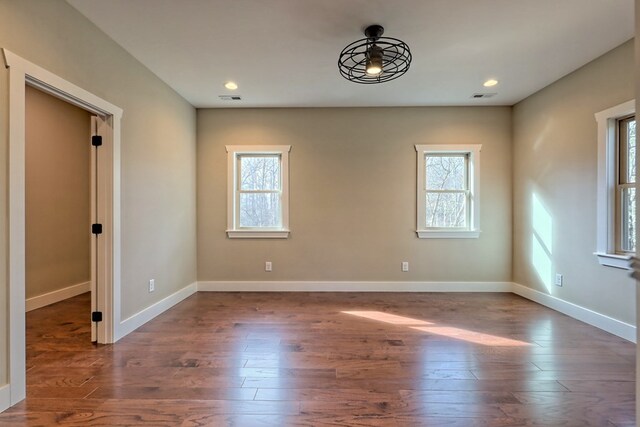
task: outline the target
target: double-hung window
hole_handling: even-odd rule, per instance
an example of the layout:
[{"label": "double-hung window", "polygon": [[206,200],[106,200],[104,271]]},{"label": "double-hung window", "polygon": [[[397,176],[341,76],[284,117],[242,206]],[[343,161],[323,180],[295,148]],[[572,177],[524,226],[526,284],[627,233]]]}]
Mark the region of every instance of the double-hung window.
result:
[{"label": "double-hung window", "polygon": [[635,113],[635,101],[632,100],[595,114],[598,125],[598,171],[597,214],[597,247],[595,253],[601,265],[627,269],[631,258],[636,252],[636,128]]},{"label": "double-hung window", "polygon": [[227,146],[228,160],[228,216],[227,233],[230,238],[287,238],[289,233],[288,215],[288,157],[291,146]]},{"label": "double-hung window", "polygon": [[417,233],[419,238],[477,238],[480,232],[479,227],[479,177],[480,153],[481,145],[415,145],[418,157],[417,178]]},{"label": "double-hung window", "polygon": [[624,254],[634,254],[636,250],[636,169],[635,165],[636,151],[636,125],[635,116],[630,116],[618,120],[618,157],[617,155],[618,164],[616,200],[616,206],[618,210],[618,217],[616,235],[616,246],[617,252]]}]

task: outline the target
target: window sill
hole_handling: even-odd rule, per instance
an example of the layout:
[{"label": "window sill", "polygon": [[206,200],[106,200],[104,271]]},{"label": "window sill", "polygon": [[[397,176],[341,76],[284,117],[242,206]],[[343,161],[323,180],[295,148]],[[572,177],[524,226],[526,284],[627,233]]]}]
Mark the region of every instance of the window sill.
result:
[{"label": "window sill", "polygon": [[631,270],[632,255],[624,255],[605,253],[599,252],[595,252],[594,255],[596,255],[600,264],[600,265],[623,269],[627,270]]},{"label": "window sill", "polygon": [[281,239],[285,239],[289,237],[290,230],[227,230],[226,232],[229,238],[262,238]]},{"label": "window sill", "polygon": [[461,230],[457,231],[451,230],[417,230],[416,232],[418,237],[422,239],[426,238],[447,239],[465,238],[469,239],[474,238],[479,238],[481,230]]}]

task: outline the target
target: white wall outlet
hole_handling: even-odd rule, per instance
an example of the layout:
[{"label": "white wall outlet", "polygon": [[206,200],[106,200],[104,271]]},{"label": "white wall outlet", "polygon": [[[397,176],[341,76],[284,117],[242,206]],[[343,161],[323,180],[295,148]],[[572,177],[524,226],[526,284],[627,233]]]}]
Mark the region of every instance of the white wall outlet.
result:
[{"label": "white wall outlet", "polygon": [[563,275],[558,273],[556,273],[555,278],[555,285],[561,287],[563,286]]},{"label": "white wall outlet", "polygon": [[403,272],[408,272],[409,270],[409,263],[405,261],[403,261],[401,267]]},{"label": "white wall outlet", "polygon": [[265,263],[265,271],[267,272],[271,272],[272,270],[272,262],[268,261],[266,262]]},{"label": "white wall outlet", "polygon": [[150,279],[149,282],[148,289],[149,293],[154,292],[155,290],[155,279]]}]

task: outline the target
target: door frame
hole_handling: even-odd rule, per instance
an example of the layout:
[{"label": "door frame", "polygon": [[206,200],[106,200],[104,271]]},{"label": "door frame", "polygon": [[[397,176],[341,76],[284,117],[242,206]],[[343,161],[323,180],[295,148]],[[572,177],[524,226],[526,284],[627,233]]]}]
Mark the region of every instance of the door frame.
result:
[{"label": "door frame", "polygon": [[8,302],[9,320],[8,377],[11,406],[26,398],[25,279],[25,88],[28,85],[105,118],[105,124],[100,131],[104,144],[99,148],[98,205],[97,220],[104,225],[98,248],[100,256],[97,260],[96,273],[99,281],[98,296],[98,310],[103,312],[103,321],[97,325],[97,343],[113,343],[119,338],[121,266],[120,213],[120,141],[122,109],[38,66],[5,49],[2,49],[5,65],[9,72],[9,109],[8,220]]}]

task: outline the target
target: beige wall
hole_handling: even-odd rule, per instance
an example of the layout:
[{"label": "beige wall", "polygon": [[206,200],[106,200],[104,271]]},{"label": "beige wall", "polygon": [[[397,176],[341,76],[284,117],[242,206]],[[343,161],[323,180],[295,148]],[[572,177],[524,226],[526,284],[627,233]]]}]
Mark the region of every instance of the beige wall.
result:
[{"label": "beige wall", "polygon": [[26,162],[26,297],[30,298],[91,280],[90,222],[91,216],[90,199],[91,113],[28,86],[26,92],[25,154]]},{"label": "beige wall", "polygon": [[[511,277],[511,107],[492,108],[394,108],[198,110],[198,280],[395,281],[509,281]],[[482,144],[481,189],[481,237],[477,239],[432,240],[416,238],[416,153],[414,144]],[[291,236],[288,240],[265,239],[256,240],[230,239],[225,236],[227,176],[225,144],[290,144],[290,220]],[[401,272],[400,261],[410,261],[410,273]],[[266,260],[273,262],[273,273],[263,272]]]},{"label": "beige wall", "polygon": [[[194,281],[196,277],[195,194],[195,109],[63,0],[0,0],[0,45],[123,109],[121,159],[122,255],[122,317],[126,318]],[[0,138],[0,220],[5,226],[0,228],[0,284],[0,383],[6,382],[7,262],[6,252],[7,196],[7,127],[2,125]],[[0,66],[0,124],[6,125],[8,117],[8,71]],[[150,295],[147,290],[149,278],[156,278],[156,291]]]},{"label": "beige wall", "polygon": [[[513,178],[514,252],[513,263],[514,281],[628,323],[635,324],[635,287],[627,271],[601,266],[593,254],[596,248],[596,226],[597,128],[593,114],[634,98],[634,65],[633,42],[630,41],[519,103],[514,107]],[[535,215],[543,223],[547,218],[553,225],[551,254],[548,258],[535,256],[532,249]],[[551,274],[564,273],[564,287],[545,286],[536,270],[545,271],[544,263],[550,263]],[[534,193],[542,208],[534,215]]]}]

